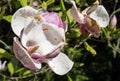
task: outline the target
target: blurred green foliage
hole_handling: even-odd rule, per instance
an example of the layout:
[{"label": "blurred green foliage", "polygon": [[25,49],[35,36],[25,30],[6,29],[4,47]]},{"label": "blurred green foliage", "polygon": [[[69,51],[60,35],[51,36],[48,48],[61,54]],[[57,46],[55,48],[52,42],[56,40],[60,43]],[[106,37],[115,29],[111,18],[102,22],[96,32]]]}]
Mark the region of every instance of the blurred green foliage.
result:
[{"label": "blurred green foliage", "polygon": [[[0,72],[0,81],[120,81],[120,76],[119,78],[120,72],[120,27],[119,22],[114,29],[111,29],[110,25],[109,24],[107,28],[101,29],[101,34],[99,38],[95,38],[92,36],[84,35],[84,36],[79,32],[79,28],[78,25],[71,16],[70,9],[72,5],[68,3],[63,0],[36,0],[40,3],[39,4],[36,8],[37,9],[41,8],[45,8],[49,11],[54,11],[58,13],[61,17],[63,21],[67,21],[68,25],[68,30],[66,33],[66,40],[68,44],[68,45],[64,47],[63,51],[68,55],[70,59],[74,61],[74,66],[71,71],[67,74],[63,76],[59,76],[55,74],[49,69],[48,70],[48,66],[42,65],[44,66],[41,70],[37,71],[32,71],[23,67],[20,63],[14,56],[13,50],[12,47],[13,37],[15,36],[11,29],[11,25],[10,25],[12,14],[18,9],[23,6],[29,5],[32,6],[34,0],[0,0],[0,51],[0,58],[2,61],[7,60],[7,64],[5,68],[5,70]],[[115,14],[116,14],[118,22],[120,21],[120,9],[119,0],[100,0],[100,4],[104,5],[110,15],[110,17]],[[82,10],[91,5],[96,0],[75,0],[78,7]]]}]

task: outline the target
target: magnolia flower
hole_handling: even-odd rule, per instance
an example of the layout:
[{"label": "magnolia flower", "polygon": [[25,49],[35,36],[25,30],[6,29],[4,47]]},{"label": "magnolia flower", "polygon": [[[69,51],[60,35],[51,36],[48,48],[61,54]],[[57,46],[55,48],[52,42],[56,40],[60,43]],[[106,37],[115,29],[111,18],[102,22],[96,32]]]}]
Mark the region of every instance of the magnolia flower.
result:
[{"label": "magnolia flower", "polygon": [[44,9],[36,10],[31,7],[27,6],[22,8],[21,8],[15,12],[15,13],[12,18],[12,22],[11,23],[13,32],[19,37],[14,37],[14,41],[13,45],[14,49],[14,53],[16,57],[25,67],[30,69],[33,70],[37,70],[41,68],[41,63],[47,63],[50,68],[57,74],[59,75],[63,75],[70,71],[73,65],[73,63],[65,54],[60,51],[66,43],[65,42],[65,32],[67,29],[67,25],[64,21],[63,23],[61,19],[56,12],[48,12]]},{"label": "magnolia flower", "polygon": [[8,61],[4,61],[2,65],[1,59],[0,61],[0,71],[3,71],[7,62]]},{"label": "magnolia flower", "polygon": [[117,21],[116,15],[113,15],[110,22],[111,28],[114,29],[116,27]]},{"label": "magnolia flower", "polygon": [[107,26],[109,22],[109,16],[106,10],[103,5],[99,5],[99,4],[98,0],[94,3],[94,5],[89,7],[82,11],[82,12],[78,10],[74,1],[75,0],[67,0],[72,3],[73,7],[72,5],[71,11],[73,18],[79,23],[81,31],[83,32],[81,33],[86,33],[86,31],[94,35],[94,37],[99,37],[100,35],[100,27],[104,27],[103,28]]}]

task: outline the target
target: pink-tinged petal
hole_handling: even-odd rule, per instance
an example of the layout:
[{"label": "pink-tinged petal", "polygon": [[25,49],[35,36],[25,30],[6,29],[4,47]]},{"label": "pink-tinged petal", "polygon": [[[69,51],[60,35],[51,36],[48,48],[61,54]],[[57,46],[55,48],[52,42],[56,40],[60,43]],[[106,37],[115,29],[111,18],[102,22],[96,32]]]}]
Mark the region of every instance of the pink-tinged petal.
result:
[{"label": "pink-tinged petal", "polygon": [[59,27],[63,28],[63,23],[60,17],[59,15],[58,17],[58,14],[54,12],[49,12],[51,13],[47,13],[43,15],[44,19],[48,22],[56,25]]},{"label": "pink-tinged petal", "polygon": [[83,34],[84,35],[88,33],[88,30],[87,32],[86,28],[84,24],[79,24],[79,26],[81,34]]},{"label": "pink-tinged petal", "polygon": [[88,15],[95,20],[99,25],[101,27],[106,27],[109,23],[109,19],[110,21],[108,13],[104,7],[105,6],[99,5],[98,5],[96,9],[97,10],[91,11],[92,12]]},{"label": "pink-tinged petal", "polygon": [[[37,12],[38,11],[34,9],[31,7],[27,6],[19,9],[13,14],[11,24],[13,32],[19,37],[22,29],[25,27],[27,20],[25,20],[29,17],[30,17],[34,16]],[[30,24],[31,21],[32,20],[28,21]]]},{"label": "pink-tinged petal", "polygon": [[31,56],[32,58],[37,60],[42,63],[43,61],[44,63],[47,59],[46,56],[40,54],[35,53],[31,54]]},{"label": "pink-tinged petal", "polygon": [[69,72],[72,68],[74,63],[63,53],[60,53],[58,56],[52,59],[49,59],[47,63],[48,63],[49,67],[57,74],[59,75],[63,75]]},{"label": "pink-tinged petal", "polygon": [[67,32],[68,26],[68,25],[65,20],[63,23],[63,28],[65,32]]},{"label": "pink-tinged petal", "polygon": [[33,7],[34,5],[35,7],[39,5],[39,2],[38,1],[34,1],[33,3]]},{"label": "pink-tinged petal", "polygon": [[84,15],[80,12],[79,11],[77,8],[77,7],[74,1],[71,1],[73,5],[71,9],[71,12],[73,17],[78,23],[83,24],[84,22]]},{"label": "pink-tinged petal", "polygon": [[32,70],[36,70],[41,68],[41,63],[31,58],[27,51],[22,47],[18,39],[19,38],[14,37],[14,44],[13,42],[14,53],[17,59],[27,68],[31,69]]},{"label": "pink-tinged petal", "polygon": [[84,18],[85,23],[84,26],[88,32],[94,35],[94,37],[98,38],[100,35],[100,28],[97,22],[93,19],[88,16],[85,16],[85,20]]},{"label": "pink-tinged petal", "polygon": [[116,15],[113,15],[111,19],[111,20],[110,24],[112,29],[114,29],[116,27],[117,21]]},{"label": "pink-tinged petal", "polygon": [[50,53],[47,55],[46,56],[47,59],[54,58],[60,53],[61,49],[61,44],[60,47],[58,47]]}]

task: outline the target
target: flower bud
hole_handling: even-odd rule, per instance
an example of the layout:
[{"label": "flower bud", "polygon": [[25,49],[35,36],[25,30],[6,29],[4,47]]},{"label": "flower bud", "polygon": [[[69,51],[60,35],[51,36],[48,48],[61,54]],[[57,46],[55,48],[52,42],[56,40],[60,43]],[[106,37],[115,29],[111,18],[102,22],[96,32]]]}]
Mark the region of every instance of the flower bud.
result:
[{"label": "flower bud", "polygon": [[113,15],[110,22],[110,25],[112,29],[116,27],[117,21],[116,15]]},{"label": "flower bud", "polygon": [[35,8],[39,5],[38,1],[34,1],[32,7]]}]

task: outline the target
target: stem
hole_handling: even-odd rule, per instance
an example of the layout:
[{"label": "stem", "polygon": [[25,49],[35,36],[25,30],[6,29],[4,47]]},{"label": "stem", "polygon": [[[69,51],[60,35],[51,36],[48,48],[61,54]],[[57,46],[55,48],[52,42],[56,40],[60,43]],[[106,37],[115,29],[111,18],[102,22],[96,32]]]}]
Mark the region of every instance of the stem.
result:
[{"label": "stem", "polygon": [[80,42],[78,43],[80,44],[75,45],[73,49],[75,49],[81,45],[86,41],[93,35],[91,33],[88,37]]},{"label": "stem", "polygon": [[9,49],[11,51],[10,47],[4,42],[1,40],[0,39],[0,43],[4,45],[6,49]]},{"label": "stem", "polygon": [[119,8],[113,12],[110,16],[110,20],[112,16],[117,13],[120,12],[120,8]]}]

